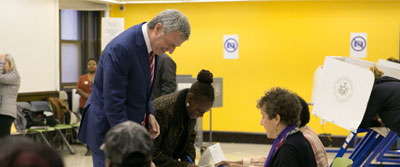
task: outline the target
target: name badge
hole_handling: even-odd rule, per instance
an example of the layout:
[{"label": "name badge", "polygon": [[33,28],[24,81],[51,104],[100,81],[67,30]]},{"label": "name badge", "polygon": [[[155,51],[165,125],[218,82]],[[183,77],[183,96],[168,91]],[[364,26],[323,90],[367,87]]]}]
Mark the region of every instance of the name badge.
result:
[{"label": "name badge", "polygon": [[90,82],[87,81],[85,81],[84,84],[86,85]]}]

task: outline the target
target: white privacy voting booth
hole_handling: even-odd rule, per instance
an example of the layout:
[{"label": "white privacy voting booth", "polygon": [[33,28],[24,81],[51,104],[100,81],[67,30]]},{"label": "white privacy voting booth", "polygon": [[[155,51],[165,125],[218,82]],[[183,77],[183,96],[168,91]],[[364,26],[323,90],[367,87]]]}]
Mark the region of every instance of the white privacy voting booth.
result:
[{"label": "white privacy voting booth", "polygon": [[378,68],[384,71],[384,75],[386,76],[390,76],[395,78],[400,79],[400,64],[398,63],[393,62],[381,59],[380,58],[376,64]]},{"label": "white privacy voting booth", "polygon": [[319,76],[313,78],[317,79],[313,91],[314,96],[313,99],[314,105],[312,114],[346,129],[352,131],[356,130],[361,122],[366,109],[374,81],[374,74],[368,70],[369,67],[374,65],[374,63],[362,60],[352,58],[340,57],[326,57],[324,64],[318,73],[316,72]]}]

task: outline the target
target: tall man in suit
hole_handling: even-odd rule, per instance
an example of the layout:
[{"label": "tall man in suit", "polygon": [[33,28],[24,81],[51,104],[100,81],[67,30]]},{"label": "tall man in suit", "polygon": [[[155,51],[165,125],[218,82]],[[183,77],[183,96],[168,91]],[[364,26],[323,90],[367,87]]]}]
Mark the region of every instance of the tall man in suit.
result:
[{"label": "tall man in suit", "polygon": [[80,141],[87,144],[92,151],[93,167],[104,167],[105,156],[103,151],[99,149],[104,141],[105,135],[110,128],[122,122],[129,120],[139,123],[147,127],[150,134],[153,139],[159,135],[159,126],[155,118],[151,100],[152,84],[156,75],[157,59],[155,55],[160,55],[167,51],[171,53],[185,41],[190,37],[190,26],[188,20],[183,14],[176,10],[165,10],[148,22],[141,23],[130,28],[123,32],[112,40],[105,48],[99,61],[91,94],[85,106],[85,110],[83,116],[78,137]]},{"label": "tall man in suit", "polygon": [[157,64],[157,75],[154,82],[152,94],[152,100],[153,100],[159,97],[176,91],[177,86],[176,79],[176,64],[172,58],[166,54],[162,54],[157,56],[158,63]]}]

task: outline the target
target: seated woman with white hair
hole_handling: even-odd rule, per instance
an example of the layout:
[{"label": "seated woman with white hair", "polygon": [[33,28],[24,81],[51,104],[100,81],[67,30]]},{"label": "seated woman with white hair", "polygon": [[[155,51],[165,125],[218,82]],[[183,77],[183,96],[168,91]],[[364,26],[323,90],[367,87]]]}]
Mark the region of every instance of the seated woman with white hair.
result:
[{"label": "seated woman with white hair", "polygon": [[266,132],[267,138],[275,139],[268,155],[263,164],[246,164],[240,161],[224,161],[217,164],[217,165],[224,165],[230,167],[258,166],[271,167],[316,167],[317,165],[313,150],[311,145],[305,137],[298,127],[299,118],[302,107],[297,95],[283,88],[276,87],[269,90],[265,94],[258,102],[257,107],[259,109],[262,116],[260,123],[264,128]]}]

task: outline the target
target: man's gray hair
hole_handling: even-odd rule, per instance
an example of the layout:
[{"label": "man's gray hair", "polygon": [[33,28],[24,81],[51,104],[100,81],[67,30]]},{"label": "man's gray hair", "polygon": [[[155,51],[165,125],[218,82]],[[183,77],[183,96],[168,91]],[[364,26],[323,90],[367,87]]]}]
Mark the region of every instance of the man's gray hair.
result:
[{"label": "man's gray hair", "polygon": [[187,17],[177,10],[173,9],[167,9],[162,12],[153,18],[148,24],[148,28],[150,29],[154,29],[155,25],[159,23],[163,25],[163,30],[164,34],[166,34],[173,31],[178,31],[182,33],[182,35],[184,35],[186,41],[189,38],[190,34],[190,25],[188,20]]}]

